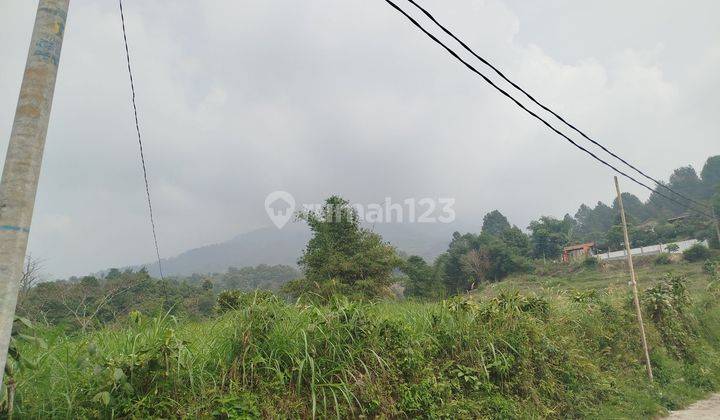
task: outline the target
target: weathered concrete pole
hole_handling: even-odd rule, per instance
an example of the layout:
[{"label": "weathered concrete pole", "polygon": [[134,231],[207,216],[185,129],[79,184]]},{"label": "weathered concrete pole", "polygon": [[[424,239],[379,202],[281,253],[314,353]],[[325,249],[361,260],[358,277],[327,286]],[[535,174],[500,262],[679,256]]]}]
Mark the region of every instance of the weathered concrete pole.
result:
[{"label": "weathered concrete pole", "polygon": [[0,385],[1,389],[17,298],[21,273],[26,250],[52,102],[68,8],[70,0],[39,0],[37,12],[15,116],[0,185]]}]

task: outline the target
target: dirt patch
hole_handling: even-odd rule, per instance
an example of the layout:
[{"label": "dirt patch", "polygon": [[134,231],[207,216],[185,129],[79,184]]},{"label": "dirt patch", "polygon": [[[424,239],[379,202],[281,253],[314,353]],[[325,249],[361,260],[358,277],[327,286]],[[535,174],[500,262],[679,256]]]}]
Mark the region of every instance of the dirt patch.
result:
[{"label": "dirt patch", "polygon": [[667,418],[670,419],[691,420],[689,419],[698,420],[720,419],[720,394],[714,394],[709,398],[695,403],[683,410],[675,411],[671,412]]}]

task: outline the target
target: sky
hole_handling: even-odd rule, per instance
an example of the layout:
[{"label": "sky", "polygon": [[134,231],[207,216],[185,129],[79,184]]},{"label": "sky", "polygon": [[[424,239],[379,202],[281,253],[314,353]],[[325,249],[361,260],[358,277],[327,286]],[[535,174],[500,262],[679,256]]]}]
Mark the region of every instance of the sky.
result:
[{"label": "sky", "polygon": [[[442,51],[382,0],[252,0],[232,1],[124,0],[126,21],[161,254],[167,258],[193,247],[223,241],[245,231],[272,225],[265,212],[265,197],[276,189],[290,192],[299,203],[315,203],[334,193],[359,203],[452,197],[458,221],[476,225],[487,211],[498,209],[521,228],[539,216],[573,214],[581,203],[610,202],[613,196],[612,173],[539,124]],[[699,171],[708,156],[720,153],[720,98],[720,27],[715,20],[720,3],[708,0],[688,2],[624,1],[422,0],[423,6],[518,83],[597,139],[654,176],[665,179],[674,168],[691,164]],[[28,251],[42,260],[47,276],[60,277],[154,260],[154,253],[133,119],[117,1],[72,0],[67,24]],[[3,0],[0,4],[0,153],[6,151],[37,4],[26,0]],[[625,181],[622,188],[646,199],[648,193]],[[396,0],[402,7],[413,10],[405,0]]]}]

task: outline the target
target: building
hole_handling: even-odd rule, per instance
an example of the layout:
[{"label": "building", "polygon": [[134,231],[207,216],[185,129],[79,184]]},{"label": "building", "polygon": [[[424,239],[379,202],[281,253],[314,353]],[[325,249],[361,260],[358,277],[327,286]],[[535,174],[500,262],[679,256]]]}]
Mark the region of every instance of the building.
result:
[{"label": "building", "polygon": [[568,261],[595,255],[595,244],[593,241],[588,243],[579,244],[568,246],[563,248],[562,259],[563,262],[570,262]]}]

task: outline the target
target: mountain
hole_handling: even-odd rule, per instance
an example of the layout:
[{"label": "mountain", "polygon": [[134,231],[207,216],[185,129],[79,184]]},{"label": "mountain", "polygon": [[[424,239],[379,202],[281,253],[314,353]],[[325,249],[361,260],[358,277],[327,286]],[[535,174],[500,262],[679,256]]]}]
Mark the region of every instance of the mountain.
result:
[{"label": "mountain", "polygon": [[[165,275],[189,275],[197,273],[225,272],[230,266],[239,267],[266,264],[283,264],[295,266],[305,246],[310,238],[310,232],[307,226],[301,223],[291,223],[280,229],[270,227],[254,230],[238,235],[227,241],[188,250],[176,256],[162,260],[163,271]],[[411,255],[419,255],[430,260],[446,250],[454,230],[468,230],[455,224],[429,224],[385,223],[365,227],[378,233],[401,252]],[[152,275],[158,276],[157,263],[144,264]]]}]

